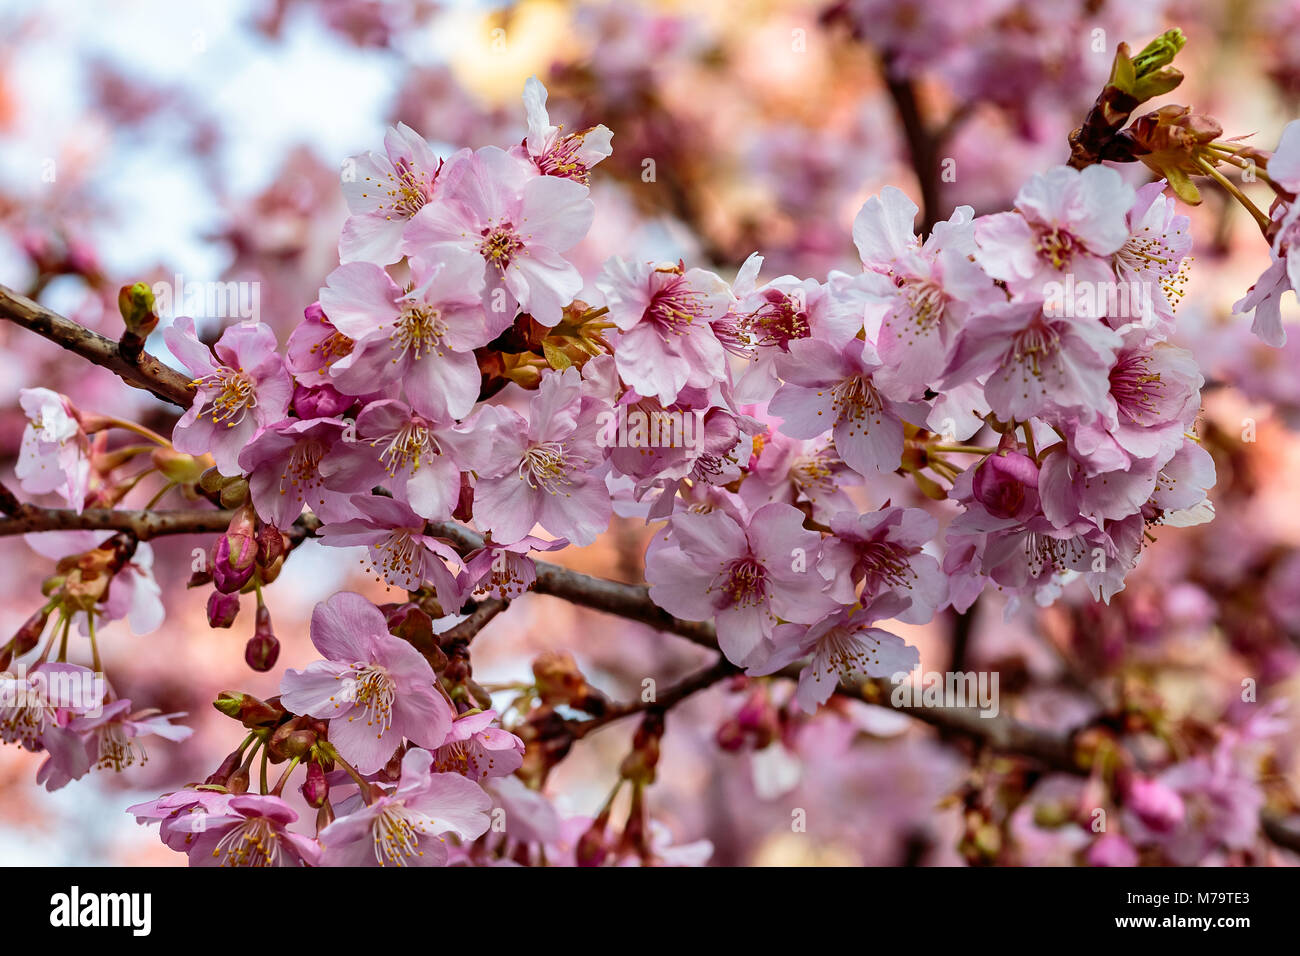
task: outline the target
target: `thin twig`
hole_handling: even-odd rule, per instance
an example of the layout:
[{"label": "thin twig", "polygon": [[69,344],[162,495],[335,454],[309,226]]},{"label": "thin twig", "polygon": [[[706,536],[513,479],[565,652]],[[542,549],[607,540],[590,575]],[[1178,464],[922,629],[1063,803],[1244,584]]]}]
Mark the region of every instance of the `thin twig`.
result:
[{"label": "thin twig", "polygon": [[141,353],[134,363],[122,354],[117,342],[53,312],[36,302],[0,284],[0,317],[30,330],[97,365],[112,371],[130,385],[147,390],[163,400],[183,408],[188,408],[194,399],[195,391],[188,378],[147,353]]}]

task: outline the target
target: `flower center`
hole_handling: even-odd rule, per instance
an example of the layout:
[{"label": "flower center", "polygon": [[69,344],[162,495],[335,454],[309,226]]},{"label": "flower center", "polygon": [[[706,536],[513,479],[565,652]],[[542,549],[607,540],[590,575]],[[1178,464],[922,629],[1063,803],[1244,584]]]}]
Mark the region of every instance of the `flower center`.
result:
[{"label": "flower center", "polygon": [[1161,375],[1150,371],[1150,354],[1131,353],[1121,357],[1110,373],[1110,392],[1117,404],[1120,412],[1136,425],[1145,424],[1142,417],[1156,413],[1155,401],[1160,397],[1163,386]]},{"label": "flower center", "polygon": [[490,266],[494,266],[502,274],[510,264],[514,256],[523,249],[523,242],[513,225],[507,222],[494,227],[483,230],[483,238],[479,245],[479,251]]},{"label": "flower center", "polygon": [[[386,193],[390,200],[385,218],[390,221],[396,216],[401,219],[411,219],[432,196],[432,181],[425,172],[420,170],[406,158],[400,158],[393,163],[394,171],[385,175],[385,181],[380,187]],[[379,204],[376,209],[381,210],[385,208],[384,204]]]},{"label": "flower center", "polygon": [[208,405],[201,411],[200,417],[209,416],[214,424],[225,424],[229,427],[235,427],[243,421],[249,408],[256,407],[257,401],[253,380],[244,370],[227,367],[220,367],[210,374],[192,382],[194,387],[215,392]]},{"label": "flower center", "polygon": [[[941,322],[944,316],[947,298],[942,288],[932,280],[913,276],[897,277],[896,282],[900,289],[910,311],[904,323],[904,331],[911,331],[913,339],[926,333]],[[890,322],[897,316],[890,314]]]},{"label": "flower center", "polygon": [[324,339],[310,346],[309,353],[317,355],[319,362],[316,372],[322,372],[335,362],[351,353],[355,345],[355,341],[339,332],[335,331]]},{"label": "flower center", "polygon": [[309,488],[317,486],[320,480],[319,464],[324,455],[324,446],[318,441],[311,439],[296,443],[291,452],[280,480],[280,494],[293,494],[300,499]]},{"label": "flower center", "polygon": [[1040,319],[1015,335],[1010,352],[1012,364],[1027,367],[1035,378],[1041,379],[1043,366],[1056,355],[1060,347],[1060,337],[1054,330]]},{"label": "flower center", "polygon": [[573,468],[562,443],[553,441],[536,444],[529,447],[522,458],[518,472],[521,480],[526,480],[531,488],[539,488],[553,495],[559,493],[560,487],[572,484],[569,476]]},{"label": "flower center", "polygon": [[1050,232],[1040,234],[1038,246],[1040,253],[1052,263],[1053,267],[1062,271],[1074,255],[1076,241],[1072,235],[1054,227]]},{"label": "flower center", "polygon": [[[392,725],[394,704],[396,699],[396,684],[385,668],[375,663],[358,662],[351,665],[347,677],[350,681],[347,689],[354,704],[363,711],[368,726],[378,727],[376,738],[381,738]],[[357,718],[354,713],[348,716],[349,723]],[[346,675],[340,675],[341,680]]]},{"label": "flower center", "polygon": [[271,821],[264,817],[255,817],[237,825],[221,838],[213,852],[214,857],[223,858],[220,865],[224,867],[269,867],[278,865],[282,855],[282,848],[279,837]]},{"label": "flower center", "polygon": [[758,346],[774,346],[788,352],[789,341],[809,337],[810,329],[807,315],[787,294],[771,288],[764,293],[765,303],[753,312],[741,317],[741,325],[750,335],[754,344]]},{"label": "flower center", "polygon": [[589,168],[576,156],[584,143],[587,130],[562,136],[557,135],[554,141],[536,161],[539,170],[544,174],[570,179],[585,185],[589,183]]},{"label": "flower center", "polygon": [[113,724],[104,729],[99,736],[99,753],[97,765],[100,769],[112,769],[119,772],[124,768],[138,763],[143,766],[147,761],[147,755],[142,747],[138,746],[137,742],[128,736],[120,725]]},{"label": "flower center", "polygon": [[442,355],[441,338],[447,333],[447,324],[442,320],[440,310],[430,306],[407,302],[403,306],[394,331],[390,338],[393,350],[398,353],[393,359],[394,363],[409,353],[416,361],[426,354]]},{"label": "flower center", "polygon": [[387,537],[373,545],[370,557],[373,569],[379,578],[391,584],[410,581],[413,575],[419,577],[423,572],[423,544],[415,540],[413,536],[414,529],[397,528],[392,530]]},{"label": "flower center", "polygon": [[905,587],[910,589],[917,576],[909,561],[909,551],[895,542],[887,541],[873,541],[860,548],[855,570],[865,577],[869,590],[874,591],[882,585],[891,588]]},{"label": "flower center", "polygon": [[871,664],[878,664],[878,641],[862,635],[864,628],[852,629],[845,627],[834,627],[821,638],[819,650],[813,661],[814,672],[816,677],[866,677]]},{"label": "flower center", "polygon": [[832,408],[836,415],[836,423],[851,423],[850,435],[856,434],[865,419],[872,418],[875,424],[880,424],[883,402],[874,384],[869,377],[858,375],[844,379],[832,389]]},{"label": "flower center", "polygon": [[375,856],[379,865],[407,866],[406,861],[413,856],[424,856],[419,844],[419,836],[427,832],[423,820],[409,812],[404,805],[397,801],[384,806],[376,818],[372,828]]},{"label": "flower center", "polygon": [[721,583],[716,578],[709,588],[709,592],[720,586],[728,607],[751,607],[763,604],[766,599],[766,570],[763,564],[751,555],[732,562],[720,575]]},{"label": "flower center", "polygon": [[704,317],[703,293],[691,289],[684,276],[672,274],[652,296],[644,314],[645,319],[655,324],[661,331],[680,335],[687,334],[695,320]]},{"label": "flower center", "polygon": [[396,431],[375,439],[370,443],[374,447],[386,442],[379,456],[389,475],[394,477],[403,472],[411,474],[417,473],[423,462],[430,461],[441,454],[440,447],[427,425],[421,419],[413,418]]}]

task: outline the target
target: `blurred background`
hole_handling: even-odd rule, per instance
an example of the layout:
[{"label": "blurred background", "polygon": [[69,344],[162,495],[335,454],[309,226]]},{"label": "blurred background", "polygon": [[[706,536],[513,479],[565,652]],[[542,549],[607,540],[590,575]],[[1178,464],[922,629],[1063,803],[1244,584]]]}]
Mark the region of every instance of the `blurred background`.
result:
[{"label": "blurred background", "polygon": [[[0,5],[0,281],[116,338],[118,287],[136,281],[257,282],[262,317],[284,341],[337,261],[336,240],[346,212],[337,181],[345,157],[381,147],[386,126],[405,121],[441,150],[518,143],[526,132],[520,92],[530,74],[547,83],[552,121],[576,130],[602,122],[614,131],[614,153],[591,177],[598,218],[574,257],[590,282],[607,256],[684,260],[731,275],[752,250],[766,255],[765,276],[858,269],[849,228],[862,201],[892,182],[941,219],[962,203],[981,213],[1006,208],[1028,176],[1068,158],[1066,139],[1102,87],[1119,41],[1138,47],[1173,25],[1189,36],[1177,63],[1189,79],[1168,98],[1219,118],[1227,135],[1270,149],[1300,100],[1300,2],[1048,0],[943,0],[604,2],[445,3],[374,0],[4,0]],[[1292,717],[1300,637],[1299,336],[1277,351],[1259,343],[1230,308],[1268,264],[1268,249],[1246,212],[1210,183],[1192,216],[1196,256],[1180,309],[1178,343],[1195,351],[1207,378],[1202,433],[1219,466],[1215,522],[1196,529],[1165,529],[1109,607],[1071,588],[1055,607],[1005,618],[996,593],[981,599],[969,638],[954,650],[950,618],[899,632],[921,646],[921,670],[998,669],[1005,709],[1044,726],[1067,728],[1106,708],[1158,718],[1160,738],[1190,751],[1205,727],[1268,739],[1249,756],[1249,802],[1290,809],[1297,781]],[[1069,864],[1085,859],[1094,835],[1051,811],[1081,803],[1088,781],[1028,775],[882,709],[851,705],[808,721],[785,708],[789,687],[716,686],[671,713],[652,805],[678,844],[710,839],[717,864]],[[149,762],[120,774],[99,771],[51,795],[34,782],[40,757],[0,747],[0,863],[184,864],[123,808],[207,775],[240,736],[209,704],[223,688],[272,696],[281,671],[315,659],[305,628],[313,604],[344,586],[374,594],[350,554],[303,545],[268,595],[284,651],[275,672],[255,675],[242,662],[251,609],[229,630],[209,630],[201,591],[185,591],[194,539],[153,542],[167,621],[145,636],[118,621],[103,632],[104,662],[122,696],[188,714],[197,734],[185,745],[149,740]],[[474,644],[475,679],[489,684],[529,681],[530,661],[544,649],[570,648],[591,683],[620,700],[636,694],[643,674],[668,682],[707,658],[691,645],[532,595],[493,622]],[[78,406],[170,429],[170,409],[13,325],[0,324],[0,473],[11,474],[24,426],[17,391],[39,385],[67,393]],[[593,812],[608,792],[633,727],[620,725],[585,739],[552,776],[546,790],[564,815]],[[40,603],[39,586],[54,564],[20,538],[0,539],[0,633],[12,633]],[[646,532],[638,519],[618,519],[595,547],[551,556],[582,570],[639,582]],[[1227,852],[1211,838],[1191,862],[1276,864],[1296,859],[1266,842]],[[715,739],[759,712],[777,731],[725,753]],[[1240,683],[1251,678],[1275,720],[1266,734],[1249,724]],[[864,504],[912,502],[916,492],[887,481],[868,487]],[[791,807],[807,810],[808,834],[791,834]],[[224,321],[198,314],[200,332],[213,340]],[[986,824],[998,835],[979,843],[970,834]],[[1148,179],[1141,166],[1122,170],[1136,184]],[[1266,208],[1267,190],[1244,187]],[[149,349],[168,359],[159,334]]]}]

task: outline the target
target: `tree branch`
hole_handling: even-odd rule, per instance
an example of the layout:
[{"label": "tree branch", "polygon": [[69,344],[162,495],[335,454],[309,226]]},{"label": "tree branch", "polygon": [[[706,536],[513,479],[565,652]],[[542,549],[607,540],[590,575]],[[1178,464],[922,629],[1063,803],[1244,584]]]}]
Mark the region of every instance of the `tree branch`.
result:
[{"label": "tree branch", "polygon": [[218,533],[227,530],[233,513],[229,511],[209,510],[171,510],[155,511],[100,509],[87,509],[79,513],[70,509],[42,508],[23,504],[19,511],[0,521],[0,537],[36,532],[66,530],[105,530],[128,533],[141,540],[169,535],[199,533]]},{"label": "tree branch", "polygon": [[0,284],[0,317],[32,331],[100,366],[109,369],[130,385],[147,390],[165,401],[187,409],[194,399],[195,391],[188,378],[147,353],[141,353],[134,363],[121,353],[118,343],[55,313],[36,302]]}]

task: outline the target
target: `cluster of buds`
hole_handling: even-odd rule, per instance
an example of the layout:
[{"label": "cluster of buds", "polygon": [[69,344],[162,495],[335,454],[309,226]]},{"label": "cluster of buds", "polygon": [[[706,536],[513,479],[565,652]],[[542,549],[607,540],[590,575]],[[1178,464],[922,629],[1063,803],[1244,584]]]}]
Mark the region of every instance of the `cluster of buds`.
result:
[{"label": "cluster of buds", "polygon": [[[664,711],[652,708],[645,713],[634,735],[631,749],[620,765],[619,779],[608,799],[579,840],[575,855],[579,866],[601,866],[613,855],[618,858],[636,857],[646,864],[653,862],[654,854],[650,839],[648,806],[645,797],[645,790],[655,779],[665,721]],[[616,837],[608,832],[615,799],[625,783],[631,785],[631,797],[627,817],[620,834]]]},{"label": "cluster of buds", "polygon": [[260,521],[250,503],[245,501],[236,510],[226,531],[218,537],[211,550],[210,560],[194,572],[189,583],[190,588],[212,583],[214,590],[208,600],[207,611],[210,627],[231,628],[240,608],[240,594],[257,593],[258,603],[254,633],[246,645],[245,658],[251,668],[258,671],[270,671],[279,656],[279,643],[273,632],[269,611],[261,599],[261,587],[277,579],[289,550],[289,540],[278,528]]},{"label": "cluster of buds", "polygon": [[[758,750],[764,749],[780,736],[782,726],[780,713],[772,701],[768,684],[761,682],[753,682],[752,689],[739,710],[718,728],[714,739],[720,748],[729,752],[738,752],[748,747]],[[751,682],[744,675],[732,679],[732,691],[742,691]]]},{"label": "cluster of buds", "polygon": [[224,759],[216,771],[205,780],[206,786],[223,787],[233,793],[247,792],[253,758],[259,748],[264,749],[268,764],[276,765],[290,762],[290,769],[305,763],[308,770],[302,788],[304,796],[313,808],[320,809],[327,804],[329,789],[326,774],[334,770],[337,755],[327,740],[328,724],[313,717],[292,715],[282,706],[278,696],[264,701],[252,695],[236,692],[222,692],[214,702],[214,707],[221,713],[238,721],[249,733],[244,743]]}]

